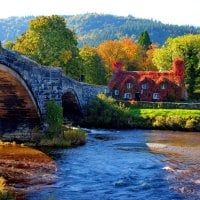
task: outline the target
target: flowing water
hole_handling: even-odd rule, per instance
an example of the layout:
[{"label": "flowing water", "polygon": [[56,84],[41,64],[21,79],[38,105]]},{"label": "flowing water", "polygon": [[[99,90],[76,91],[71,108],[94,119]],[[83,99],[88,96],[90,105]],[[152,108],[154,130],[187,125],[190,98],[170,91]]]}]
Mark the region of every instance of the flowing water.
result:
[{"label": "flowing water", "polygon": [[42,186],[38,189],[26,192],[25,199],[32,200],[103,200],[124,200],[128,199],[139,200],[195,200],[200,199],[200,133],[191,133],[164,131],[132,130],[121,131],[99,130],[89,130],[87,143],[83,146],[70,149],[43,149],[43,151],[51,157],[56,162],[57,172],[51,173],[56,175],[54,182]]}]

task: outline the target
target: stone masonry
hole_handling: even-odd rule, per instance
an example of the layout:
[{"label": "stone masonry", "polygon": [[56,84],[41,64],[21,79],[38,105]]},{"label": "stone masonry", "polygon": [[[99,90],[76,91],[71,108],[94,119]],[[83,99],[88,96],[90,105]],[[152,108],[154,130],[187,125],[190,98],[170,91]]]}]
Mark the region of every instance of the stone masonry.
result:
[{"label": "stone masonry", "polygon": [[104,93],[108,90],[106,86],[100,86],[92,85],[76,81],[68,77],[63,74],[62,69],[57,67],[43,66],[39,64],[27,57],[17,52],[11,51],[5,49],[0,46],[0,70],[8,73],[15,77],[24,87],[27,91],[29,95],[36,107],[38,113],[40,117],[40,119],[44,119],[44,117],[46,110],[46,102],[49,100],[55,100],[60,106],[62,103],[62,96],[67,92],[71,92],[75,95],[81,109],[86,105],[91,97],[95,96],[99,93]]}]

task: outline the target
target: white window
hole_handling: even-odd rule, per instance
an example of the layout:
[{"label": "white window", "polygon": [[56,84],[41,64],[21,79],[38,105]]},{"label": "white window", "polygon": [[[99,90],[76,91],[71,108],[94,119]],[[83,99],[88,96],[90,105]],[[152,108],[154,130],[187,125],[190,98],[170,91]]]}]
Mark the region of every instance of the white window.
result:
[{"label": "white window", "polygon": [[119,95],[119,90],[115,89],[117,90],[114,90],[114,94],[115,96]]},{"label": "white window", "polygon": [[124,99],[131,99],[131,94],[129,93],[124,93]]},{"label": "white window", "polygon": [[144,83],[141,85],[142,89],[146,90],[147,88],[147,83]]},{"label": "white window", "polygon": [[127,89],[129,89],[133,86],[132,85],[131,83],[127,83]]},{"label": "white window", "polygon": [[160,98],[160,94],[158,93],[153,93],[153,98],[154,100],[158,100]]},{"label": "white window", "polygon": [[166,84],[164,83],[161,84],[161,89],[164,90],[166,89]]}]

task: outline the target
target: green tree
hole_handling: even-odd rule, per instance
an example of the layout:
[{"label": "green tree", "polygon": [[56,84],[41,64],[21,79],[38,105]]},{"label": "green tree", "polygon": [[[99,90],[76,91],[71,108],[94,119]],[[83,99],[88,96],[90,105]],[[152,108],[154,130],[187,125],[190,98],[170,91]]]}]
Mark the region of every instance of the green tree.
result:
[{"label": "green tree", "polygon": [[185,75],[185,81],[189,97],[192,98],[194,97],[194,93],[196,88],[200,85],[200,80],[198,79],[200,75],[200,34],[196,35],[194,35],[190,34],[190,35],[181,36],[174,38],[169,38],[161,48],[156,50],[154,54],[153,61],[156,66],[161,70],[170,70],[172,65],[172,61],[178,57],[182,57],[185,61],[186,74]]},{"label": "green tree", "polygon": [[57,103],[55,101],[51,100],[47,102],[47,109],[46,116],[46,120],[45,120],[48,126],[47,132],[48,132],[51,137],[55,136],[59,136],[60,135],[63,122],[63,110],[61,106],[57,105]]},{"label": "green tree", "polygon": [[144,50],[145,50],[145,51],[149,49],[149,47],[152,43],[150,39],[149,35],[147,31],[145,31],[141,33],[138,39],[138,42],[137,42],[140,47]]},{"label": "green tree", "polygon": [[13,49],[22,53],[29,56],[38,62],[44,65],[53,66],[57,66],[62,67],[65,73],[70,76],[74,78],[78,79],[81,73],[81,70],[79,62],[79,54],[77,46],[77,40],[73,31],[69,30],[66,26],[65,18],[55,15],[51,16],[46,16],[38,17],[30,21],[29,27],[27,31],[19,37],[17,39]]},{"label": "green tree", "polygon": [[142,54],[141,58],[142,56],[141,63],[140,69],[141,69],[145,71],[152,70],[157,70],[157,69],[153,63],[152,62],[152,57],[155,50],[156,47],[157,49],[157,46],[151,42],[149,35],[147,31],[145,31],[141,33],[137,42],[137,43],[140,47],[142,49],[141,54]]},{"label": "green tree", "polygon": [[93,47],[87,46],[83,46],[85,47],[80,48],[80,57],[82,58],[83,68],[83,73],[85,77],[85,81],[88,83],[100,85],[106,84],[106,80],[105,77],[106,73],[105,68],[102,62],[100,57],[97,52],[97,49]]}]

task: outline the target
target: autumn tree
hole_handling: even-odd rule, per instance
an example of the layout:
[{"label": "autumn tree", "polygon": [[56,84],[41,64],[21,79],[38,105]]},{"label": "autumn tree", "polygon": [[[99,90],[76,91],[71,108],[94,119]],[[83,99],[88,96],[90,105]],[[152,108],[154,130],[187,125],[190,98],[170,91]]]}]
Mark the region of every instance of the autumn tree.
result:
[{"label": "autumn tree", "polygon": [[158,45],[152,44],[151,44],[148,49],[149,50],[145,51],[145,56],[143,56],[142,61],[140,65],[140,69],[144,71],[158,71],[158,69],[155,64],[154,64],[152,60],[154,55],[154,53],[158,47],[156,46]]},{"label": "autumn tree", "polygon": [[74,78],[78,79],[81,73],[79,65],[79,54],[77,46],[77,40],[73,31],[69,30],[66,26],[65,18],[55,15],[51,16],[46,16],[38,17],[34,19],[30,22],[28,30],[23,34],[19,37],[17,39],[13,49],[31,57],[31,58],[44,65],[53,66],[58,66],[62,68],[66,74]]},{"label": "autumn tree", "polygon": [[180,57],[184,59],[186,71],[185,78],[186,85],[189,96],[189,97],[193,98],[195,89],[200,83],[199,77],[200,75],[200,34],[198,35],[189,35],[181,36],[174,38],[169,38],[161,48],[156,50],[153,59],[154,64],[161,70],[170,70],[171,68],[172,59],[173,60]]},{"label": "autumn tree", "polygon": [[141,59],[141,48],[130,39],[129,38],[125,38],[117,41],[111,40],[109,40],[105,41],[98,46],[98,53],[101,57],[105,65],[106,71],[106,79],[109,80],[112,75],[113,70],[112,66],[113,62],[118,61],[122,63],[125,67],[126,70],[137,70]]},{"label": "autumn tree", "polygon": [[101,59],[97,52],[97,49],[93,47],[89,46],[85,46],[81,48],[80,49],[80,56],[82,60],[83,72],[83,73],[85,77],[85,81],[88,83],[100,85],[102,85],[106,84],[105,74],[106,75],[104,64],[103,64]]},{"label": "autumn tree", "polygon": [[15,44],[15,42],[13,41],[6,41],[8,42],[4,43],[3,47],[9,50],[12,50]]}]

